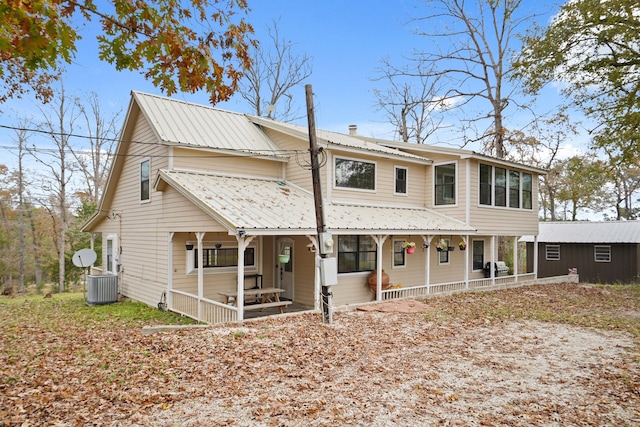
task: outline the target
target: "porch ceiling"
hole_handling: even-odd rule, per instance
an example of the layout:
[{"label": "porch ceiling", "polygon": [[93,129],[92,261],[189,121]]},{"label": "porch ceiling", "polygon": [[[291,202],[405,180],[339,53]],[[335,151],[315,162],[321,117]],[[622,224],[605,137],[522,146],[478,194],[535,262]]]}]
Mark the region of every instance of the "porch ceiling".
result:
[{"label": "porch ceiling", "polygon": [[[228,229],[233,234],[242,229],[249,235],[265,235],[290,234],[303,235],[316,233],[316,221],[313,194],[289,182],[266,179],[235,177],[193,172],[161,170],[156,185],[159,190],[165,185],[169,185]],[[338,234],[433,234],[445,232],[449,234],[474,234],[475,230],[461,222],[447,217],[427,209],[415,208],[398,208],[379,206],[367,206],[343,204],[330,204],[325,206],[327,231]]]}]

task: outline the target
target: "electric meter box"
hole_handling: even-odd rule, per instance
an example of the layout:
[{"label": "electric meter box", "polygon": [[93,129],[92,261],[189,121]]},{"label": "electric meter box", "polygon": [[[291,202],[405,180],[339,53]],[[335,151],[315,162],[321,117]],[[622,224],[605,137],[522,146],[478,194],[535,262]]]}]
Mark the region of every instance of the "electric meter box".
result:
[{"label": "electric meter box", "polygon": [[338,282],[337,257],[333,257],[329,258],[319,258],[320,282],[321,286],[329,286],[336,285]]},{"label": "electric meter box", "polygon": [[334,243],[332,234],[327,232],[322,232],[324,233],[319,233],[319,248],[321,254],[325,255],[333,253],[333,247]]}]

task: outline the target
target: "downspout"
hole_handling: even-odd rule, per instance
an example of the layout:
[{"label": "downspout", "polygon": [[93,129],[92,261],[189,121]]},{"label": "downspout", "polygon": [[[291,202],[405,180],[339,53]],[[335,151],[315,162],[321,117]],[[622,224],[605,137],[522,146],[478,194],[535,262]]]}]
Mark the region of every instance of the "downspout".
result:
[{"label": "downspout", "polygon": [[536,279],[537,281],[538,275],[538,249],[539,251],[538,244],[538,237],[536,234],[534,237],[533,258],[533,265],[534,279]]},{"label": "downspout", "polygon": [[172,241],[174,236],[174,232],[169,232],[167,242],[167,290],[166,297],[167,309],[172,309],[172,292],[173,274],[173,246]]},{"label": "downspout", "polygon": [[195,233],[197,239],[198,255],[198,268],[197,272],[198,280],[198,321],[202,320],[201,313],[202,315],[202,302],[204,290],[204,278],[203,274],[204,270],[203,263],[203,240],[205,233],[201,232]]}]

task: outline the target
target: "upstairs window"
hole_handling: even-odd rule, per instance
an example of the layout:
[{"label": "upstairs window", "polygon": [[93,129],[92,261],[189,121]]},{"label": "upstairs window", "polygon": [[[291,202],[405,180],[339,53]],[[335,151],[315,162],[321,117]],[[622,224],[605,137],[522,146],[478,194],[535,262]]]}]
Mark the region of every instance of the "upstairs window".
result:
[{"label": "upstairs window", "polygon": [[532,174],[522,172],[483,164],[479,164],[479,204],[488,206],[507,207],[517,209],[533,209],[533,178]]},{"label": "upstairs window", "polygon": [[407,193],[407,177],[408,173],[407,168],[395,166],[395,181],[394,192],[395,194],[406,195]]},{"label": "upstairs window", "polygon": [[435,166],[435,205],[451,205],[456,203],[455,195],[456,191],[455,187],[456,179],[456,166],[455,163],[453,163]]},{"label": "upstairs window", "polygon": [[148,159],[140,162],[140,201],[149,201],[150,197],[150,162]]},{"label": "upstairs window", "polygon": [[376,167],[375,163],[341,158],[335,158],[335,187],[364,190],[375,190],[375,183]]}]

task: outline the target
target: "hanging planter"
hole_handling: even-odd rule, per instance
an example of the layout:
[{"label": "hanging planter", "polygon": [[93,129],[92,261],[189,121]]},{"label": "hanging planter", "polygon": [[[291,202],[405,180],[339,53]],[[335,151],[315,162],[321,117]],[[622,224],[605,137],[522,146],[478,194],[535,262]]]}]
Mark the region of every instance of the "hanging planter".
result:
[{"label": "hanging planter", "polygon": [[455,249],[455,247],[453,246],[448,246],[447,250],[450,251],[454,251]]},{"label": "hanging planter", "polygon": [[447,251],[449,247],[447,241],[443,239],[440,239],[437,248],[438,251]]},{"label": "hanging planter", "polygon": [[403,248],[406,250],[407,254],[413,254],[415,250],[416,245],[415,242],[404,241],[403,244]]},{"label": "hanging planter", "polygon": [[286,254],[280,254],[279,256],[278,254],[278,259],[281,264],[286,264],[289,262],[290,258],[290,256]]},{"label": "hanging planter", "polygon": [[462,240],[461,240],[458,245],[460,250],[462,251],[466,250],[467,246],[466,242]]}]

